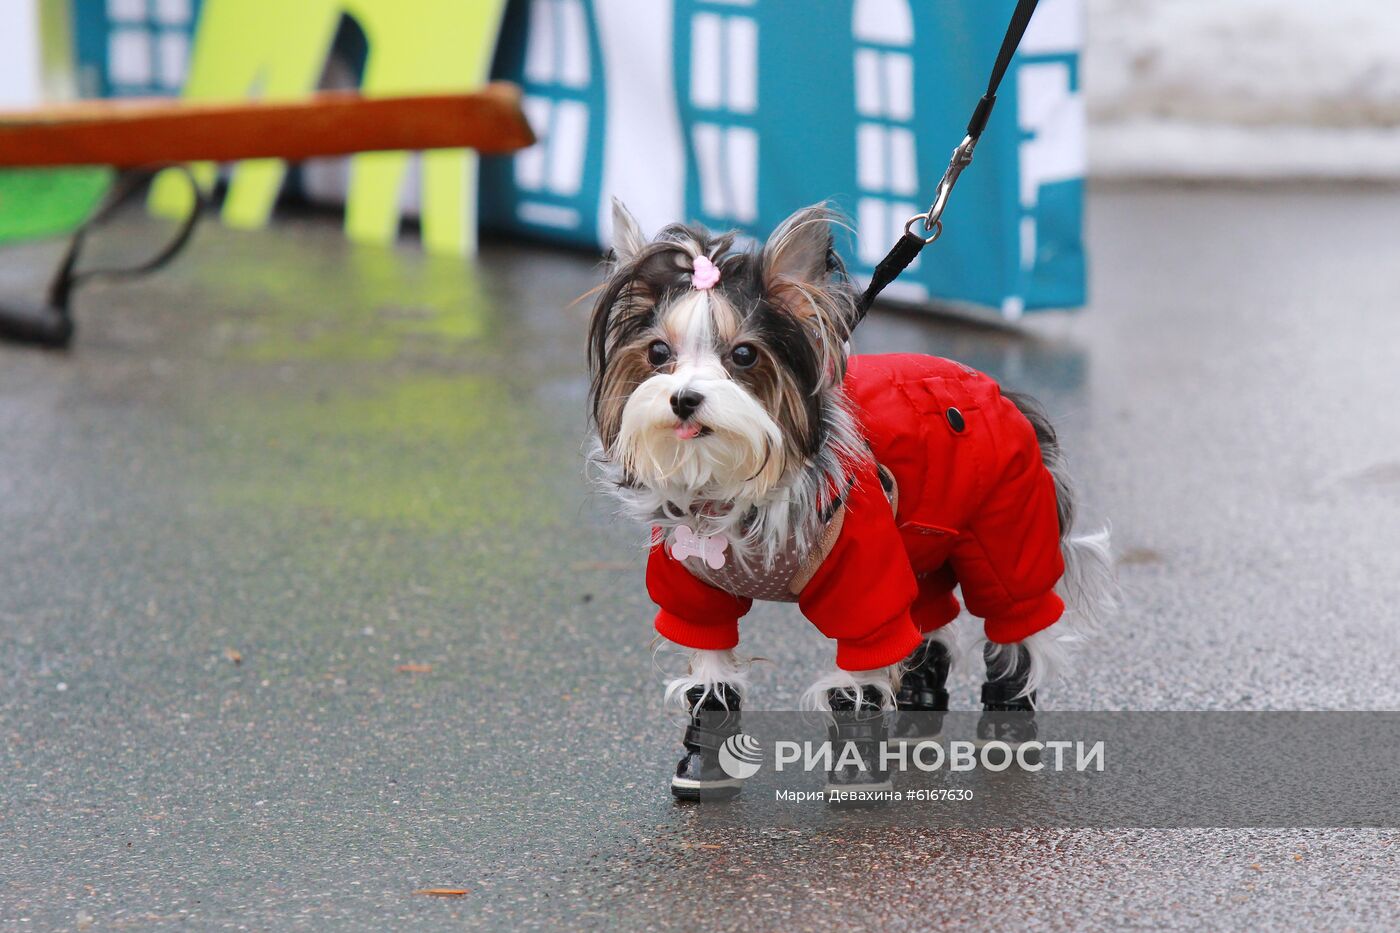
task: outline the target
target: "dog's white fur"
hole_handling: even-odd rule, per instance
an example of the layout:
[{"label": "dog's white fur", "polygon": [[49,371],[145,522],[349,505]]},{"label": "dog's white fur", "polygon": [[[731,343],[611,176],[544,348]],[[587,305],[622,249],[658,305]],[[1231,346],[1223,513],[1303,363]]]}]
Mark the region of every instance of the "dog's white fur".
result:
[{"label": "dog's white fur", "polygon": [[[619,437],[618,447],[645,447],[649,452],[638,457],[651,460],[673,478],[691,475],[709,480],[703,488],[688,487],[682,482],[623,484],[623,464],[609,458],[595,445],[589,459],[602,484],[620,502],[622,515],[647,527],[660,527],[665,533],[684,522],[698,534],[724,536],[731,544],[730,552],[738,561],[769,560],[795,536],[797,555],[805,556],[821,528],[819,516],[825,512],[850,467],[868,456],[852,416],[844,406],[833,406],[825,412],[828,442],[814,463],[785,464],[783,474],[773,482],[763,475],[743,474],[743,465],[760,457],[761,443],[770,439],[766,429],[722,434],[714,425],[731,420],[726,416],[715,417],[707,403],[704,418],[716,434],[680,443],[674,454],[681,462],[672,461],[667,438],[654,436],[648,440]],[[624,411],[622,433],[653,418],[669,418],[669,425],[675,424],[664,382],[647,389],[655,377],[634,391],[633,399],[644,390],[653,397],[641,403],[651,410],[649,416]],[[751,403],[753,398],[731,381],[733,388]],[[654,428],[640,428],[651,435],[662,433]],[[771,459],[776,462],[782,455],[775,449]],[[752,445],[747,451],[738,449],[747,442]],[[773,424],[765,411],[762,418]],[[716,493],[733,492],[726,498]]]},{"label": "dog's white fur", "polygon": [[732,650],[713,650],[689,649],[686,672],[667,681],[664,696],[664,705],[669,709],[682,713],[688,712],[687,692],[697,687],[703,688],[700,700],[714,693],[717,685],[726,685],[737,691],[742,701],[747,699],[750,682],[749,677],[750,659],[742,659]]},{"label": "dog's white fur", "polygon": [[878,691],[882,699],[882,709],[893,709],[895,705],[895,695],[899,687],[900,665],[894,665],[866,671],[852,672],[839,669],[834,669],[816,680],[802,694],[799,705],[802,710],[831,712],[831,694],[837,693],[854,702],[861,696],[863,688],[871,687]]},{"label": "dog's white fur", "polygon": [[[1109,530],[1105,528],[1097,532],[1081,536],[1067,535],[1062,540],[1061,548],[1066,570],[1056,589],[1066,604],[1066,614],[1053,625],[1024,639],[1020,644],[1026,648],[1028,663],[1026,684],[1018,696],[1026,696],[1068,675],[1072,670],[1071,647],[1099,633],[1118,609],[1119,591],[1109,545]],[[1017,653],[994,649],[992,663],[1000,670],[1009,665],[1013,674],[1019,660]]]}]

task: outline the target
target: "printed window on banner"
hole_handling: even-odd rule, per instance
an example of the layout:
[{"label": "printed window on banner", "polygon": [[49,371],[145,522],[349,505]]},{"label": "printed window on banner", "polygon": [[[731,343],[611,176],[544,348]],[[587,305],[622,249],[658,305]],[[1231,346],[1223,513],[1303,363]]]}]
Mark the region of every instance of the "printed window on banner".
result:
[{"label": "printed window on banner", "polygon": [[519,218],[527,223],[564,229],[577,229],[583,216],[575,201],[582,189],[591,113],[584,97],[592,79],[587,15],[581,0],[531,0],[528,39],[524,69],[526,88],[523,108],[538,140],[535,145],[517,154],[514,160],[515,181],[525,196],[516,208]]},{"label": "printed window on banner", "polygon": [[[921,210],[914,201],[919,191],[914,120],[913,16],[908,0],[857,0],[853,8],[852,33],[856,42],[853,73],[858,120],[855,133],[856,181],[860,194],[856,207],[859,263],[872,269],[883,257],[890,244],[898,240],[909,217]],[[923,288],[906,283],[895,283],[905,290]]]},{"label": "printed window on banner", "polygon": [[1015,77],[1017,90],[1017,121],[1022,137],[1019,147],[1020,192],[1020,266],[1027,275],[1041,262],[1037,214],[1042,188],[1083,178],[1086,172],[1084,144],[1086,129],[1085,105],[1076,75],[1078,50],[1083,47],[1082,12],[1076,0],[1042,0],[1020,47]]},{"label": "printed window on banner", "polygon": [[753,6],[751,0],[709,0],[706,7],[691,17],[690,104],[698,113],[691,130],[702,210],[711,224],[752,223],[757,219],[759,138],[753,123],[758,104],[758,24],[753,17],[737,8]]},{"label": "printed window on banner", "polygon": [[856,102],[858,113],[863,117],[903,122],[913,120],[913,60],[911,54],[870,48],[858,48],[855,55]]},{"label": "printed window on banner", "polygon": [[105,0],[105,11],[107,23],[107,68],[105,77],[111,94],[118,96],[169,95],[177,93],[183,85],[187,70],[194,13],[193,0]]},{"label": "printed window on banner", "polygon": [[876,43],[900,46],[909,46],[913,45],[914,33],[912,11],[907,0],[857,0],[853,17],[853,36],[859,42]]}]

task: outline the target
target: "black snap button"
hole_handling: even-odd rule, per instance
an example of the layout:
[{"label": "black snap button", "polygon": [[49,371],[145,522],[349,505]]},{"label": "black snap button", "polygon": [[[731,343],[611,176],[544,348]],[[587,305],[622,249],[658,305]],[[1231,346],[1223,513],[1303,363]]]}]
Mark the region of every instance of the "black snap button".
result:
[{"label": "black snap button", "polygon": [[948,423],[955,432],[962,433],[965,429],[966,425],[964,417],[960,411],[955,407],[949,407],[945,413]]}]

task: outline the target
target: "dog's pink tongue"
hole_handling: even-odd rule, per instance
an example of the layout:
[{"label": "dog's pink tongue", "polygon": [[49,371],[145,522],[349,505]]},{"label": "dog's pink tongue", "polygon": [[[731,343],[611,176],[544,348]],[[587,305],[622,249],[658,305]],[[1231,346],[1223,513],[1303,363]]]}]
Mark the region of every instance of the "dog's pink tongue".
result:
[{"label": "dog's pink tongue", "polygon": [[681,423],[675,427],[674,432],[677,437],[683,439],[692,439],[700,435],[702,429],[699,425],[692,423]]}]

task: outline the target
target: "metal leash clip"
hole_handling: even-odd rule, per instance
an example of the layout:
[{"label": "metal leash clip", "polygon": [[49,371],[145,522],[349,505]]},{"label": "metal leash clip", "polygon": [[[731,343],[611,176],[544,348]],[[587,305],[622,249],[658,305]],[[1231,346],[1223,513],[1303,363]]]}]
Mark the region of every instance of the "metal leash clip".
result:
[{"label": "metal leash clip", "polygon": [[950,194],[962,171],[972,162],[974,150],[977,140],[969,134],[958,146],[953,153],[949,164],[936,190],[935,199],[927,211],[913,216],[905,224],[904,231],[906,235],[914,236],[913,227],[917,222],[923,221],[923,230],[930,235],[923,237],[925,245],[931,244],[938,239],[942,231],[941,217],[946,207]]}]

